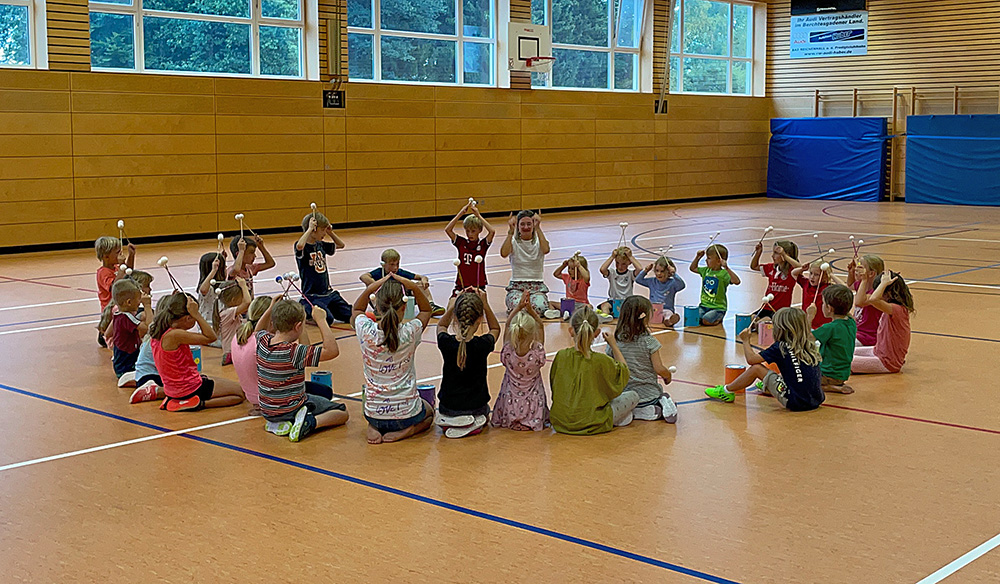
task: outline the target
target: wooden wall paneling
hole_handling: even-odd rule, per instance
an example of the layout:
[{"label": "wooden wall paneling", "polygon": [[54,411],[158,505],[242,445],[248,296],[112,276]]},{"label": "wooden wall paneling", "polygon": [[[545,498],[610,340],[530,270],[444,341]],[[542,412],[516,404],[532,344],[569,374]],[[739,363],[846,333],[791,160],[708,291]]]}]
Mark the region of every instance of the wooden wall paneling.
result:
[{"label": "wooden wall paneling", "polygon": [[49,70],[66,71],[90,71],[89,0],[47,0],[45,4],[48,65]]},{"label": "wooden wall paneling", "polygon": [[521,93],[522,171],[522,203],[525,208],[552,208],[595,204],[596,164],[596,127],[597,105],[607,99],[607,94],[583,92],[545,90]]},{"label": "wooden wall paneling", "polygon": [[323,109],[319,84],[306,81],[269,81],[265,83],[251,79],[216,79],[216,136],[218,175],[218,220],[220,228],[227,230],[239,227],[233,215],[243,213],[248,224],[255,229],[285,227],[299,224],[313,202],[325,205],[324,148]]},{"label": "wooden wall paneling", "polygon": [[597,107],[595,125],[596,135],[595,204],[650,201],[654,200],[654,153],[655,145],[653,112],[647,94],[627,94],[616,100],[616,105],[601,105]]},{"label": "wooden wall paneling", "polygon": [[[510,22],[531,23],[531,0],[509,0],[510,8]],[[524,90],[531,90],[531,72],[510,71],[510,85],[511,89]],[[504,58],[501,63],[507,62]]]},{"label": "wooden wall paneling", "polygon": [[129,236],[138,237],[215,231],[218,227],[214,112],[215,108],[215,80],[209,78],[136,74],[73,73],[71,77],[72,91],[74,167],[74,201],[78,241],[117,233],[116,221],[124,218]]},{"label": "wooden wall paneling", "polygon": [[480,204],[483,213],[521,209],[520,97],[518,93],[500,89],[444,88],[435,88],[435,157],[436,215],[452,215],[473,196]]},{"label": "wooden wall paneling", "polygon": [[433,216],[436,212],[434,135],[435,131],[435,88],[428,86],[382,86],[367,84],[353,84],[348,87],[346,137],[346,189],[349,221],[361,221]]},{"label": "wooden wall paneling", "polygon": [[[664,79],[666,60],[669,51],[670,35],[668,28],[668,21],[670,7],[674,0],[653,0],[653,93],[658,99]],[[669,79],[667,79],[667,89],[669,92]]]},{"label": "wooden wall paneling", "polygon": [[75,240],[74,213],[72,195],[72,128],[70,110],[69,75],[65,73],[11,70],[0,70],[0,246],[69,242]]},{"label": "wooden wall paneling", "polygon": [[[329,59],[331,55],[331,50],[330,46],[331,34],[340,34],[340,45],[341,79],[347,82],[348,72],[347,16],[347,0],[318,0],[318,34],[320,77],[321,81],[329,81],[333,78],[330,72]],[[328,30],[328,24],[331,20],[339,24],[339,30],[335,31]]]}]

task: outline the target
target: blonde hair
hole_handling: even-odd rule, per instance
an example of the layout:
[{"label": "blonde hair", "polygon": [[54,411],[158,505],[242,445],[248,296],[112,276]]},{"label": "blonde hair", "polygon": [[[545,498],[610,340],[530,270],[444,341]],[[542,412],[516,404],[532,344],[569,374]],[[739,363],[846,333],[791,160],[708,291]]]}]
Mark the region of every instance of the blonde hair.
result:
[{"label": "blonde hair", "polygon": [[481,219],[477,216],[473,214],[469,214],[464,218],[463,223],[463,227],[467,229],[472,229],[476,228],[481,229],[483,228],[483,223]]},{"label": "blonde hair", "polygon": [[134,270],[129,277],[141,288],[145,286],[151,286],[154,279],[153,275],[147,272],[139,270]]},{"label": "blonde hair", "polygon": [[[328,218],[323,214],[317,211],[315,215],[318,230],[319,229],[324,229],[330,226],[331,224]],[[312,212],[303,217],[301,224],[303,232],[308,230],[310,221],[314,215]]]},{"label": "blonde hair", "polygon": [[522,354],[526,353],[532,343],[537,339],[538,327],[537,321],[529,314],[524,311],[520,311],[512,317],[508,327],[510,338],[517,353]]},{"label": "blonde hair", "polygon": [[222,289],[219,295],[219,298],[226,307],[234,307],[239,305],[243,298],[243,289],[238,283],[232,282],[234,283],[227,283]]},{"label": "blonde hair", "polygon": [[137,296],[141,296],[141,291],[137,283],[130,279],[125,278],[115,281],[111,288],[112,296],[115,304],[120,306],[130,298]]},{"label": "blonde hair", "polygon": [[724,246],[720,244],[713,244],[707,248],[706,253],[708,255],[717,257],[723,260],[728,260],[728,249]]},{"label": "blonde hair", "polygon": [[589,269],[587,259],[581,254],[578,253],[573,255],[570,259],[574,259],[585,269]]},{"label": "blonde hair", "polygon": [[459,295],[456,299],[454,306],[455,319],[458,326],[458,333],[455,338],[460,342],[457,353],[457,365],[460,370],[464,370],[466,362],[467,350],[467,344],[474,336],[476,326],[484,311],[484,303],[477,293],[466,292]]},{"label": "blonde hair", "polygon": [[673,261],[668,257],[664,256],[660,256],[655,260],[654,265],[665,269],[668,267],[672,268],[676,271],[676,267]]},{"label": "blonde hair", "polygon": [[790,352],[791,356],[806,366],[814,366],[820,363],[822,359],[809,325],[806,313],[798,307],[786,307],[778,310],[772,317],[773,327],[773,335],[775,342],[781,343],[781,350]]},{"label": "blonde hair", "polygon": [[189,296],[179,291],[162,298],[157,303],[152,322],[149,328],[149,335],[154,339],[160,339],[165,332],[170,329],[174,322],[188,315],[187,304]]},{"label": "blonde hair", "polygon": [[282,299],[274,304],[272,309],[271,322],[275,329],[279,332],[286,332],[290,331],[298,324],[305,321],[306,315],[304,308],[299,302],[287,299]]},{"label": "blonde hair", "polygon": [[381,253],[380,259],[383,264],[395,261],[395,262],[399,262],[401,258],[399,252],[392,248],[388,248]]},{"label": "blonde hair", "polygon": [[247,314],[247,318],[240,326],[237,332],[236,337],[237,341],[240,346],[245,345],[254,331],[258,322],[264,315],[271,304],[271,299],[263,296],[254,299],[249,306]]},{"label": "blonde hair", "polygon": [[103,261],[106,256],[122,248],[121,243],[119,239],[109,236],[102,236],[95,240],[95,252],[98,259]]},{"label": "blonde hair", "polygon": [[398,311],[403,304],[403,287],[396,279],[389,279],[382,286],[375,295],[375,300],[374,304],[376,309],[379,329],[383,332],[384,340],[379,344],[384,346],[391,352],[395,353],[399,348],[400,341],[399,328],[401,321]]},{"label": "blonde hair", "polygon": [[583,305],[577,308],[570,319],[570,325],[575,335],[575,348],[587,358],[591,356],[591,345],[599,327],[599,323],[598,318],[592,307],[588,305]]},{"label": "blonde hair", "polygon": [[614,256],[616,260],[628,260],[630,252],[631,252],[630,248],[626,246],[622,246],[615,249]]},{"label": "blonde hair", "polygon": [[870,272],[882,273],[885,269],[884,261],[878,255],[865,255],[860,258],[860,263]]},{"label": "blonde hair", "polygon": [[[798,246],[793,242],[789,240],[777,240],[773,245],[780,248],[784,251],[786,256],[791,258],[797,260],[799,251]],[[791,269],[791,265],[786,261],[784,261],[778,266],[782,273],[788,274]]]}]

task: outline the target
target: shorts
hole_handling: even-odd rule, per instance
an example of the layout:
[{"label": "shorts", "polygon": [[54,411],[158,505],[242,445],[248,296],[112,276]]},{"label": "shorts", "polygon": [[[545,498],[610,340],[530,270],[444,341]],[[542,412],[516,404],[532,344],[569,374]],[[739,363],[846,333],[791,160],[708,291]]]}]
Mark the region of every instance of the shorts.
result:
[{"label": "shorts", "polygon": [[170,397],[170,399],[179,400],[188,399],[196,395],[200,398],[201,404],[194,410],[199,410],[204,408],[207,401],[212,398],[214,391],[214,380],[203,375],[201,377],[202,381],[201,385],[194,391],[186,395],[178,397]]},{"label": "shorts", "polygon": [[138,379],[136,382],[137,387],[141,387],[150,381],[154,381],[156,385],[162,387],[163,384],[160,376],[156,374],[146,375]]},{"label": "shorts", "polygon": [[763,389],[776,398],[783,407],[787,407],[788,401],[788,392],[787,387],[781,375],[770,370],[765,376],[763,380]]},{"label": "shorts", "polygon": [[[306,407],[308,412],[314,416],[317,416],[327,412],[337,410],[346,411],[346,405],[340,402],[334,402],[324,397],[311,394],[307,394],[302,406]],[[293,421],[297,412],[300,408],[297,408],[291,412],[277,416],[270,416],[264,415],[265,420],[272,422]]]},{"label": "shorts", "polygon": [[117,347],[113,347],[113,365],[116,376],[119,378],[126,373],[134,371],[137,359],[139,353],[138,349],[130,353]]},{"label": "shorts", "polygon": [[430,415],[426,406],[421,399],[422,411],[416,415],[405,419],[383,419],[373,418],[365,414],[365,418],[372,427],[382,434],[401,431],[418,424],[426,419]]},{"label": "shorts", "polygon": [[300,300],[300,304],[305,308],[307,315],[311,315],[311,308],[309,301],[313,305],[324,309],[327,314],[327,323],[332,325],[335,319],[345,323],[349,323],[352,312],[352,307],[342,297],[339,292],[335,290],[331,290],[328,294],[322,295],[308,295],[304,298]]},{"label": "shorts", "polygon": [[699,305],[699,319],[702,324],[705,325],[711,326],[720,324],[723,320],[727,310],[710,308],[703,305]]}]

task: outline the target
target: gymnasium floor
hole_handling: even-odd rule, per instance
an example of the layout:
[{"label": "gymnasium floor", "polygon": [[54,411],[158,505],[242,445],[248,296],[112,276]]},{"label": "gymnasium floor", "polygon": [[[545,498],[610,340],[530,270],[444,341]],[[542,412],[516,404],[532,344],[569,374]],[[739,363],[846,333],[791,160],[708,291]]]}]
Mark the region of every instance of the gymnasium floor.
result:
[{"label": "gymnasium floor", "polygon": [[[553,267],[580,248],[594,269],[593,300],[607,289],[596,269],[614,246],[623,220],[636,247],[652,251],[670,244],[687,286],[677,304],[697,304],[699,281],[685,265],[717,229],[744,284],[729,290],[730,311],[723,326],[658,332],[664,362],[679,369],[668,389],[680,406],[679,423],[639,422],[595,438],[489,429],[479,437],[448,441],[436,430],[396,444],[368,446],[357,394],[362,380],[358,345],[345,324],[341,333],[341,356],[329,365],[352,418],[346,427],[321,432],[297,444],[265,433],[260,418],[246,418],[247,405],[189,414],[161,413],[154,404],[127,405],[128,392],[116,389],[108,352],[94,343],[96,258],[90,249],[0,257],[0,581],[9,582],[253,582],[330,580],[340,582],[918,582],[998,534],[1000,525],[996,367],[1000,334],[1000,209],[817,202],[776,202],[762,199],[545,215],[542,225],[554,248],[546,264]],[[789,413],[769,398],[746,394],[732,404],[706,402],[702,390],[721,381],[725,364],[740,362],[732,314],[755,309],[767,281],[746,269],[753,246],[766,226],[800,243],[805,260],[814,255],[812,233],[838,252],[834,266],[843,273],[853,233],[911,283],[916,302],[911,349],[902,375],[853,377],[854,396],[831,395],[817,412]],[[348,247],[331,260],[331,282],[353,301],[361,287],[356,275],[376,265],[383,247],[399,249],[403,267],[432,276],[436,298],[444,301],[454,280],[453,253],[440,224],[341,230]],[[155,273],[155,298],[169,287],[155,260],[166,253],[182,284],[196,286],[198,255],[215,249],[215,240],[139,246],[137,266]],[[291,235],[265,237],[279,265],[258,278],[257,293],[274,293],[278,286],[266,277],[294,269]],[[498,239],[487,259],[492,305],[501,313],[509,264],[497,255],[506,225],[497,219]],[[955,572],[946,582],[1000,581],[1000,551],[993,550]],[[418,378],[436,380],[442,368],[431,328],[418,352]],[[565,324],[547,324],[547,351],[571,344]],[[206,374],[236,377],[218,365],[219,350],[205,348]],[[489,374],[494,396],[504,373],[498,365]]]}]

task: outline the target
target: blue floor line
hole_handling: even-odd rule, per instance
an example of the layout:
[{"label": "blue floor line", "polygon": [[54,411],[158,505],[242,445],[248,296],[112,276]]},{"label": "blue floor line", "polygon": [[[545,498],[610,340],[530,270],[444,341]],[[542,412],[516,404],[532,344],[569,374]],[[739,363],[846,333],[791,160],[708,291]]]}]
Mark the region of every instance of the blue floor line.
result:
[{"label": "blue floor line", "polygon": [[[738,582],[626,550],[488,513],[341,473],[192,434],[180,434],[181,437],[322,475],[444,509],[588,548],[717,584],[739,584]],[[173,430],[44,395],[0,384],[0,388],[18,394],[35,398],[161,432],[169,432]]]},{"label": "blue floor line", "polygon": [[35,324],[56,321],[77,319],[78,318],[97,317],[101,316],[101,313],[94,313],[92,314],[85,314],[69,316],[58,317],[11,323],[0,324],[0,328],[14,326]]}]

